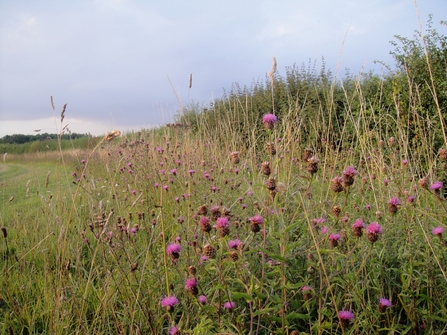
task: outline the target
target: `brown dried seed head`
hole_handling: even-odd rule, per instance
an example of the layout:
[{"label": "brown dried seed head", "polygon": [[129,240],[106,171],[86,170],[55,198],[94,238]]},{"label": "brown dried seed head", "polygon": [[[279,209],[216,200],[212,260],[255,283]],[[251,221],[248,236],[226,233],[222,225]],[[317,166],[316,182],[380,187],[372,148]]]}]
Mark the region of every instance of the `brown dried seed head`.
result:
[{"label": "brown dried seed head", "polygon": [[261,171],[263,175],[269,176],[271,174],[270,163],[268,162],[263,162],[261,165]]},{"label": "brown dried seed head", "polygon": [[216,256],[216,249],[212,246],[208,244],[203,247],[203,255],[208,257],[209,258],[215,258]]}]

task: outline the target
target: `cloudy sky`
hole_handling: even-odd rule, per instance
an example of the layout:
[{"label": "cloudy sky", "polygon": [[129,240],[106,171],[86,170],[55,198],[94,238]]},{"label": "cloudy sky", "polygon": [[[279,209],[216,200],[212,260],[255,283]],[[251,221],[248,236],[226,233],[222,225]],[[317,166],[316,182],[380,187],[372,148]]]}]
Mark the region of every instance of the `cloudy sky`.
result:
[{"label": "cloudy sky", "polygon": [[[279,74],[284,74],[286,67],[315,60],[321,65],[322,56],[331,70],[343,76],[346,67],[356,74],[364,69],[381,73],[381,67],[372,61],[380,60],[393,66],[390,42],[396,34],[409,37],[420,27],[413,0],[159,0],[1,0],[0,5],[0,136],[16,133],[28,134],[37,129],[50,133],[59,131],[61,127],[59,116],[63,104],[67,103],[64,123],[71,131],[98,135],[114,129],[133,130],[171,122],[181,107],[193,102],[206,105],[231,89],[233,83],[250,86],[254,81],[263,80],[271,67],[272,56],[276,56]],[[428,15],[433,14],[435,23],[446,19],[447,7],[445,0],[419,0],[418,8],[422,23],[426,23]],[[193,73],[193,86],[188,90],[189,74]],[[54,98],[55,112],[50,108],[50,95]],[[441,25],[440,32],[446,34]]]}]

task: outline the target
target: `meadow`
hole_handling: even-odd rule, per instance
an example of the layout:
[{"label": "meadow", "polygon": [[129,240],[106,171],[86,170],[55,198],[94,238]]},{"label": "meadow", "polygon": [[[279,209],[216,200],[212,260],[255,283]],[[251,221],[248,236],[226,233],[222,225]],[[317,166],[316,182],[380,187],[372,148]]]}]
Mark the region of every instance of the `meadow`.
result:
[{"label": "meadow", "polygon": [[[118,136],[106,136],[92,148],[8,155],[0,166],[1,187],[0,300],[0,332],[7,334],[405,334],[447,334],[447,242],[445,238],[447,149],[442,112],[436,108],[426,114],[420,104],[428,99],[402,87],[405,77],[408,89],[414,83],[406,76],[380,79],[376,77],[358,78],[339,87],[325,72],[294,72],[285,79],[278,78],[274,64],[264,87],[256,86],[249,92],[235,93],[215,104],[213,111],[184,110],[175,124]],[[306,95],[301,85],[292,95],[293,77],[302,85],[310,84]],[[336,92],[344,93],[344,102],[338,105]],[[433,106],[443,102],[432,95]],[[385,94],[371,89],[376,84]],[[310,100],[318,89],[321,94]]]}]

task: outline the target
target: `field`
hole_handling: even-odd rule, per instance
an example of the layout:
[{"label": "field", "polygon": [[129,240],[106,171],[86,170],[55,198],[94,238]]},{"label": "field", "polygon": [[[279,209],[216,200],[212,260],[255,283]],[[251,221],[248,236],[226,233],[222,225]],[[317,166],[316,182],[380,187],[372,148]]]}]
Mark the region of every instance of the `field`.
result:
[{"label": "field", "polygon": [[[0,332],[7,334],[418,334],[447,334],[447,243],[445,236],[447,205],[446,199],[447,143],[445,116],[446,97],[437,89],[445,83],[445,58],[436,58],[436,51],[446,51],[433,42],[427,64],[424,53],[407,55],[413,64],[411,72],[399,72],[383,79],[373,75],[346,79],[341,85],[325,71],[315,72],[291,68],[286,78],[278,77],[273,66],[265,86],[257,84],[252,90],[236,89],[211,110],[198,111],[194,105],[183,109],[176,123],[154,129],[102,138],[94,147],[6,155],[0,166],[0,269]],[[441,38],[432,30],[432,39]]]}]

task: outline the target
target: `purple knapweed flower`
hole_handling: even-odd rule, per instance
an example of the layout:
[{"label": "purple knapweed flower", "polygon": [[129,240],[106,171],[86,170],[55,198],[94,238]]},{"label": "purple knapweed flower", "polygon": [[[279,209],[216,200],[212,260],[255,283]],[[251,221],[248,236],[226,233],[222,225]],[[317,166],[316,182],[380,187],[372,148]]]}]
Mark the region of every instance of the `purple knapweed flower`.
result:
[{"label": "purple knapweed flower", "polygon": [[191,279],[187,279],[185,283],[185,289],[189,290],[193,290],[197,287],[198,283],[196,279],[194,278],[189,278]]},{"label": "purple knapweed flower", "polygon": [[231,311],[232,310],[236,307],[236,303],[231,301],[228,301],[224,303],[224,308]]},{"label": "purple knapweed flower", "polygon": [[436,227],[432,229],[432,234],[438,236],[438,237],[442,237],[443,231],[444,233],[444,228],[440,226]]},{"label": "purple knapweed flower", "polygon": [[430,186],[430,190],[433,190],[438,196],[440,193],[440,192],[443,187],[443,183],[440,181],[438,181],[434,183]]},{"label": "purple knapweed flower", "polygon": [[329,239],[332,247],[337,247],[338,245],[338,243],[341,237],[341,235],[337,233],[333,233],[335,234],[330,234]]},{"label": "purple knapweed flower", "polygon": [[238,239],[236,240],[230,240],[228,243],[229,248],[232,249],[236,249],[241,245],[241,241]]},{"label": "purple knapweed flower", "polygon": [[172,309],[175,305],[179,304],[179,300],[174,296],[167,296],[161,300],[161,306],[168,309],[168,310]]},{"label": "purple knapweed flower", "polygon": [[207,302],[207,297],[204,295],[200,295],[198,298],[198,302],[203,305],[204,304],[208,303]]},{"label": "purple knapweed flower", "polygon": [[323,234],[325,234],[330,230],[326,227],[321,227],[320,233]]},{"label": "purple knapweed flower", "polygon": [[369,224],[369,225],[366,229],[368,235],[368,239],[373,243],[377,241],[379,237],[383,232],[382,227],[377,222],[373,222]]},{"label": "purple knapweed flower", "polygon": [[354,313],[348,310],[342,310],[338,312],[338,316],[340,320],[343,327],[347,327],[354,318]]},{"label": "purple knapweed flower", "polygon": [[176,326],[174,326],[170,328],[169,331],[169,335],[176,335],[180,334],[179,331],[178,327]]},{"label": "purple knapweed flower", "polygon": [[392,197],[388,202],[388,208],[389,212],[393,214],[397,213],[398,209],[398,205],[399,207],[401,204],[400,200],[396,197]]},{"label": "purple knapweed flower", "polygon": [[264,115],[262,121],[266,129],[273,129],[274,126],[277,122],[278,121],[276,116],[274,114],[270,113]]},{"label": "purple knapweed flower", "polygon": [[264,222],[264,218],[260,215],[259,214],[254,216],[249,219],[253,224],[263,224]]},{"label": "purple knapweed flower", "polygon": [[216,224],[216,228],[224,228],[229,227],[230,223],[227,217],[219,217],[217,220]]},{"label": "purple knapweed flower", "polygon": [[179,254],[181,250],[182,249],[180,245],[176,243],[174,243],[167,246],[166,249],[167,254],[171,256],[172,260],[176,260],[180,256]]},{"label": "purple knapweed flower", "polygon": [[326,219],[322,217],[314,219],[313,218],[312,223],[315,225],[322,224],[320,223],[325,223],[326,221]]},{"label": "purple knapweed flower", "polygon": [[392,304],[390,300],[383,297],[382,297],[380,298],[379,299],[379,304],[378,308],[380,313],[382,313],[386,311],[386,309],[391,307],[392,305]]}]

